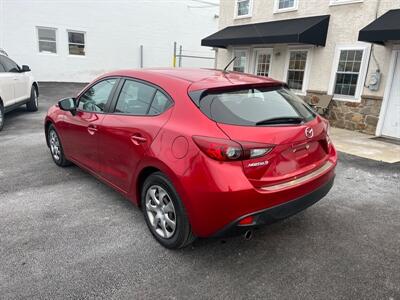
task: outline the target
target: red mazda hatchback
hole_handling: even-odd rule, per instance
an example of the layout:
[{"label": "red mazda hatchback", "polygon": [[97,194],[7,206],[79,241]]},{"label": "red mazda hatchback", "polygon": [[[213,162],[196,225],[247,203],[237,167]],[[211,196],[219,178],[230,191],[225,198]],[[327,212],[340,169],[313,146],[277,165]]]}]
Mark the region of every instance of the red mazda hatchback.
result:
[{"label": "red mazda hatchback", "polygon": [[45,133],[53,160],[59,167],[73,163],[88,171],[118,191],[142,208],[146,222],[153,236],[165,247],[178,248],[187,245],[197,237],[221,236],[248,231],[255,227],[289,217],[313,204],[326,195],[333,185],[337,155],[330,139],[328,122],[314,112],[282,83],[268,78],[238,73],[204,69],[151,69],[119,71],[103,75],[90,84],[75,98],[62,99],[48,111],[45,121]]}]

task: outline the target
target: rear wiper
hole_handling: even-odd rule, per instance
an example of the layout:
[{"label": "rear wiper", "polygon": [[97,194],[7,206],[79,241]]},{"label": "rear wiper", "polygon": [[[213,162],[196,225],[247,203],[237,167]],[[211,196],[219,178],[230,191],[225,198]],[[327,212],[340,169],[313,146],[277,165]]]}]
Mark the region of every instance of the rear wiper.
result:
[{"label": "rear wiper", "polygon": [[304,120],[303,118],[299,117],[279,117],[275,118],[272,118],[260,121],[255,124],[258,125],[266,125],[285,124],[299,124],[303,122]]}]

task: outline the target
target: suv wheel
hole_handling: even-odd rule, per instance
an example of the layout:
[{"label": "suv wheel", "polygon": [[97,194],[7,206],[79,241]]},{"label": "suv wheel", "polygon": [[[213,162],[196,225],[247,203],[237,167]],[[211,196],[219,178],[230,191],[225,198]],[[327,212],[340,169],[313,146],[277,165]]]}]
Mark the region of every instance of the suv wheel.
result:
[{"label": "suv wheel", "polygon": [[166,248],[175,249],[184,247],[193,242],[195,238],[192,233],[190,224],[181,200],[175,189],[169,179],[162,172],[157,172],[150,175],[145,181],[143,185],[141,197],[141,204],[146,222],[151,232],[157,241]]},{"label": "suv wheel", "polygon": [[38,110],[39,103],[38,100],[38,96],[36,88],[33,85],[31,88],[31,94],[29,102],[26,104],[28,112],[29,111],[34,112]]},{"label": "suv wheel", "polygon": [[51,154],[53,160],[58,166],[63,167],[67,166],[71,164],[65,157],[60,139],[58,134],[53,125],[50,125],[47,134],[49,146]]},{"label": "suv wheel", "polygon": [[5,113],[4,112],[4,108],[2,104],[0,102],[0,132],[3,128],[4,124],[4,117]]}]

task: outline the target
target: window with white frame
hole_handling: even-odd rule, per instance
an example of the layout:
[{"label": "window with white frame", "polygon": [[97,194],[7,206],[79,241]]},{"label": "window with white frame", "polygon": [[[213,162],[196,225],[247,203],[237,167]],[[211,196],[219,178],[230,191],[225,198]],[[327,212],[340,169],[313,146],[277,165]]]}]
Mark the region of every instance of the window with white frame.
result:
[{"label": "window with white frame", "polygon": [[251,16],[252,12],[252,1],[254,0],[236,0],[235,7],[235,17],[238,18],[243,17],[247,17]]},{"label": "window with white frame", "polygon": [[57,47],[56,30],[55,28],[37,27],[38,41],[38,46],[39,52],[44,53],[57,53]]},{"label": "window with white frame", "polygon": [[248,55],[248,50],[244,49],[235,49],[233,52],[234,57],[236,58],[233,64],[233,71],[240,72],[245,72],[247,71]]},{"label": "window with white frame", "polygon": [[359,3],[365,1],[363,0],[330,0],[330,4],[331,6],[334,5],[348,4],[355,3]]},{"label": "window with white frame", "polygon": [[77,55],[84,56],[85,54],[85,34],[84,32],[72,31],[68,31],[68,38],[69,54],[72,55]]},{"label": "window with white frame", "polygon": [[298,91],[303,91],[305,78],[306,74],[306,69],[308,54],[308,50],[289,50],[289,58],[287,74],[287,83],[290,89]]},{"label": "window with white frame", "polygon": [[267,77],[269,76],[271,61],[272,53],[272,49],[255,49],[254,52],[254,58],[255,62],[254,67],[254,74],[258,76],[263,76]]},{"label": "window with white frame", "polygon": [[340,51],[339,60],[336,69],[335,76],[335,80],[333,92],[335,96],[355,97],[357,92],[358,84],[361,80],[360,75],[364,49],[343,49],[338,51]]},{"label": "window with white frame", "polygon": [[275,0],[274,8],[274,12],[281,12],[297,10],[298,4],[298,0]]}]

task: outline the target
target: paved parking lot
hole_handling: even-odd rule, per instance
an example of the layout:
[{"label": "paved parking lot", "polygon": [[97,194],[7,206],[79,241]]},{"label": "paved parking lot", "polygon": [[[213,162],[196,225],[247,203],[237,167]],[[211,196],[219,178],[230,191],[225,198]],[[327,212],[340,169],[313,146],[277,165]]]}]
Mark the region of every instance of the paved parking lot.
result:
[{"label": "paved parking lot", "polygon": [[272,299],[315,298],[400,299],[400,165],[381,163],[341,154],[335,186],[326,198],[307,210],[287,220],[258,230],[252,240],[247,241],[240,237],[223,240],[210,239],[197,241],[190,247],[177,251],[166,250],[155,241],[147,229],[140,210],[114,191],[76,167],[58,168],[52,161],[45,143],[42,121],[48,107],[62,97],[71,96],[83,86],[75,84],[57,84],[43,83],[41,87],[41,107],[38,113],[29,113],[23,108],[7,115],[4,131],[0,132],[0,294],[2,299],[26,298],[107,298],[154,298],[208,298],[231,299],[258,298]]}]

